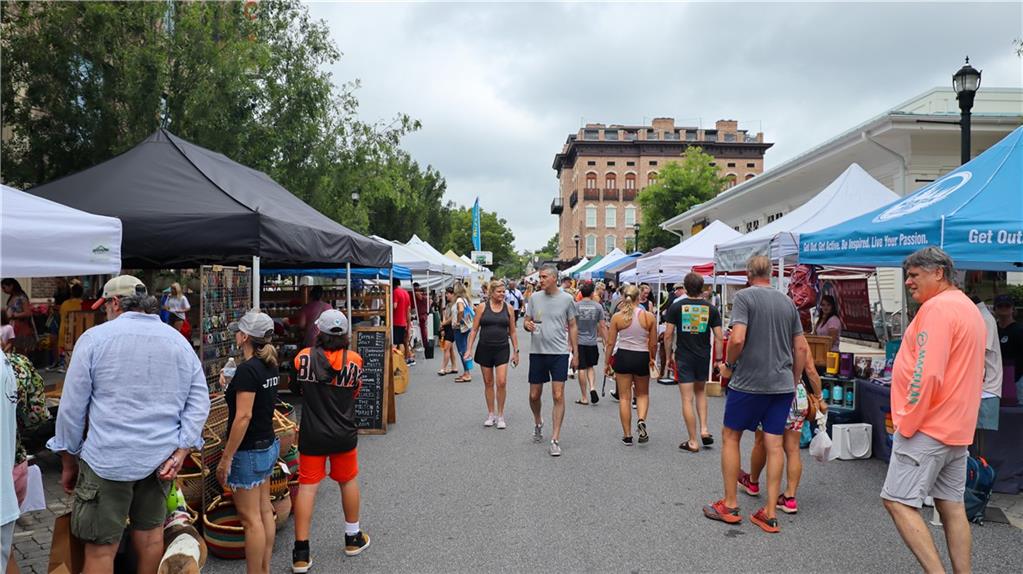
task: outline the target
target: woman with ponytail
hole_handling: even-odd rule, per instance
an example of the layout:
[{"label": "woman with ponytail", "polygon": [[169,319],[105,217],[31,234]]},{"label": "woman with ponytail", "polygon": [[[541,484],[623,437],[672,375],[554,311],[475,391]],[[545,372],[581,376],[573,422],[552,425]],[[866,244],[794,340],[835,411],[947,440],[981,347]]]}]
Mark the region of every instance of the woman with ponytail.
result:
[{"label": "woman with ponytail", "polygon": [[275,522],[271,503],[269,478],[279,455],[279,445],[273,429],[274,406],[279,378],[277,351],[271,343],[274,327],[272,318],[254,309],[244,315],[240,320],[229,325],[229,330],[234,333],[236,346],[241,349],[245,360],[239,364],[233,377],[229,380],[221,373],[221,385],[226,385],[225,397],[229,410],[227,426],[228,434],[216,475],[220,484],[232,490],[234,502],[245,533],[245,554],[248,573],[260,572],[268,573],[275,535]]},{"label": "woman with ponytail", "polygon": [[633,444],[631,429],[631,395],[635,386],[638,421],[637,425],[638,443],[648,442],[646,422],[649,405],[649,380],[651,370],[655,368],[656,346],[657,342],[656,321],[654,315],[639,306],[640,290],[631,285],[624,288],[619,309],[611,319],[610,331],[606,341],[605,356],[607,360],[605,372],[615,372],[621,423],[624,432],[622,442],[627,446]]}]

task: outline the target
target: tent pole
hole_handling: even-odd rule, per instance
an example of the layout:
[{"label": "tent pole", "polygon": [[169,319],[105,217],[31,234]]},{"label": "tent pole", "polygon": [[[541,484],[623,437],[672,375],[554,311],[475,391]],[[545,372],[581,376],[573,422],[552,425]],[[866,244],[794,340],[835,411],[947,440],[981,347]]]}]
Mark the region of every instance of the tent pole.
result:
[{"label": "tent pole", "polygon": [[260,256],[252,256],[252,308],[258,310],[260,309],[261,280],[260,273]]},{"label": "tent pole", "polygon": [[779,256],[778,261],[778,275],[777,290],[784,292],[782,284],[783,280],[783,274],[784,258]]},{"label": "tent pole", "polygon": [[353,321],[352,314],[352,290],[351,263],[346,263],[346,303],[347,315],[351,325]]}]

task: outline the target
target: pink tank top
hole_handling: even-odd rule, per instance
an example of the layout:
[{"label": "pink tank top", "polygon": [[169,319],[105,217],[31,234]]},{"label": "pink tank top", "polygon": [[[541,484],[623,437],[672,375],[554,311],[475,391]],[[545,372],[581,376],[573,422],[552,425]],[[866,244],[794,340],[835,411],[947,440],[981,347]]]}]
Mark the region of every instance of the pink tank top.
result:
[{"label": "pink tank top", "polygon": [[637,306],[634,311],[633,318],[629,326],[618,332],[618,348],[632,351],[645,352],[649,352],[649,335],[647,329],[643,328],[640,319],[640,315],[644,310]]}]

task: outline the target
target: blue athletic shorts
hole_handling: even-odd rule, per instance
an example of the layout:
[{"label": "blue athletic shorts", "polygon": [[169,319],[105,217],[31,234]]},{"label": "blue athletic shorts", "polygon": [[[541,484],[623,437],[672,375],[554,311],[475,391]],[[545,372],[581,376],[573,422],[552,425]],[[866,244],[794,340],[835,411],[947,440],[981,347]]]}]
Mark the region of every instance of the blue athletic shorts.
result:
[{"label": "blue athletic shorts", "polygon": [[569,354],[530,354],[529,359],[529,371],[528,380],[530,384],[544,384],[548,382],[565,382],[568,377]]},{"label": "blue athletic shorts", "polygon": [[795,392],[782,394],[753,394],[731,389],[727,393],[724,415],[724,426],[733,430],[757,431],[758,426],[762,426],[764,432],[776,435],[783,435]]}]

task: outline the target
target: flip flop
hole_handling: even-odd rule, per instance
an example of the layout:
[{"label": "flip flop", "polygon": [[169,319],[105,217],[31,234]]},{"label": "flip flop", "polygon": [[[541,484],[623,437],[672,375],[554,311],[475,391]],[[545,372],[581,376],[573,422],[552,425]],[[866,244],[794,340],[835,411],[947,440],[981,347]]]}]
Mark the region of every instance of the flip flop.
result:
[{"label": "flip flop", "polygon": [[708,434],[706,435],[701,435],[701,441],[703,445],[704,446],[708,446],[714,444],[714,438],[712,434]]},{"label": "flip flop", "polygon": [[587,405],[590,403],[580,400],[576,400],[575,403],[581,405]]},{"label": "flip flop", "polygon": [[459,377],[455,379],[454,380],[455,383],[467,383],[472,382],[472,379],[470,378]]}]

